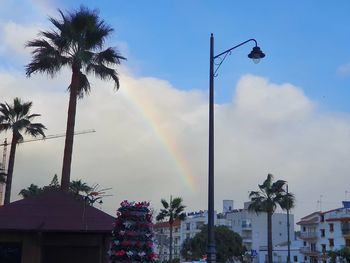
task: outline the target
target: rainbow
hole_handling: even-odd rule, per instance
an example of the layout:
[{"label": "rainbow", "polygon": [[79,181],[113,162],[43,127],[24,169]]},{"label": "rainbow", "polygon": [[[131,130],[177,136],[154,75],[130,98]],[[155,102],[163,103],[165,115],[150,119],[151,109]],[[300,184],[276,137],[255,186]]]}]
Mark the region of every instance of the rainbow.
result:
[{"label": "rainbow", "polygon": [[[172,137],[170,133],[166,128],[158,124],[162,122],[160,116],[159,112],[147,99],[143,94],[133,87],[124,84],[120,91],[138,112],[142,115],[146,122],[150,126],[157,137],[165,148],[166,151],[174,162],[174,166],[177,170],[179,176],[188,189],[193,192],[197,192],[195,180],[192,174],[192,172],[189,164],[181,152],[175,141]],[[132,78],[127,78],[127,83],[136,82]]]}]

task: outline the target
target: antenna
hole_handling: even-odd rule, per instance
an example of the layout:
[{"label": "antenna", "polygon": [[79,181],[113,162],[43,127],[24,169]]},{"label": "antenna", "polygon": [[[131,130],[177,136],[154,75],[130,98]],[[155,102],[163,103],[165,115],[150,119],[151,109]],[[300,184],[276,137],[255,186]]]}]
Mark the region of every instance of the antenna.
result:
[{"label": "antenna", "polygon": [[322,211],[322,201],[323,195],[320,195],[319,200],[317,200],[317,203],[319,207],[319,211]]},{"label": "antenna", "polygon": [[348,200],[347,195],[349,192],[350,194],[350,191],[346,190],[345,191],[345,201],[347,201]]}]

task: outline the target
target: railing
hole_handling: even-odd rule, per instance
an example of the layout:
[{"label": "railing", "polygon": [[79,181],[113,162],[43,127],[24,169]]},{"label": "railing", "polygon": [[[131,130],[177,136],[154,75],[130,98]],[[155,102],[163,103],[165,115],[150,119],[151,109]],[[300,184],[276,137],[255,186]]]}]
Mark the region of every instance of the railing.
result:
[{"label": "railing", "polygon": [[316,255],[321,253],[321,252],[314,249],[312,249],[309,247],[301,247],[300,250],[301,253],[305,254],[309,254]]},{"label": "railing", "polygon": [[318,237],[318,233],[316,232],[301,232],[300,237],[303,239],[313,239]]},{"label": "railing", "polygon": [[247,222],[243,222],[242,225],[242,229],[251,229],[252,228],[252,224]]},{"label": "railing", "polygon": [[343,228],[342,230],[342,234],[345,235],[350,235],[350,229],[346,228]]}]

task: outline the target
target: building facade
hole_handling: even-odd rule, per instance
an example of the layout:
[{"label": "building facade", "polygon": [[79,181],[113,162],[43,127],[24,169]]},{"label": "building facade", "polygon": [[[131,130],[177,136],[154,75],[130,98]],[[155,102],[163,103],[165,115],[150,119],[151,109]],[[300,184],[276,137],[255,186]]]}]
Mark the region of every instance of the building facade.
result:
[{"label": "building facade", "polygon": [[300,227],[300,238],[304,241],[300,250],[304,257],[302,262],[329,262],[328,251],[337,251],[345,247],[350,247],[350,202],[343,202],[343,207],[324,212],[316,212],[304,217],[297,223]]},{"label": "building facade", "polygon": [[[259,262],[259,253],[267,247],[267,213],[257,213],[248,211],[249,202],[246,202],[243,209],[234,209],[226,213],[226,220],[229,220],[231,225],[231,229],[242,237],[243,243],[247,250],[251,253],[253,262]],[[272,238],[273,246],[287,242],[288,238],[287,213],[274,213],[272,217],[272,223],[273,229]],[[290,239],[294,239],[294,216],[290,213],[289,218],[290,228],[289,226]]]},{"label": "building facade", "polygon": [[[247,210],[249,203],[246,202],[243,209],[234,209],[233,204],[233,200],[224,200],[222,213],[215,213],[214,220],[214,225],[224,225],[240,235],[243,239],[243,243],[249,252],[253,252],[254,257],[252,262],[259,262],[259,257],[260,249],[264,250],[267,245],[267,217],[266,213],[256,214]],[[180,252],[182,244],[187,238],[193,238],[208,221],[208,212],[204,210],[188,213],[185,221],[175,221],[173,231],[173,258],[180,258]],[[169,224],[165,222],[155,224],[155,228],[156,245],[155,249],[160,261],[168,260],[169,256]],[[273,244],[277,245],[287,241],[287,215],[284,213],[275,213],[272,218],[273,222]],[[294,216],[290,214],[290,238],[293,239],[294,235]]]}]

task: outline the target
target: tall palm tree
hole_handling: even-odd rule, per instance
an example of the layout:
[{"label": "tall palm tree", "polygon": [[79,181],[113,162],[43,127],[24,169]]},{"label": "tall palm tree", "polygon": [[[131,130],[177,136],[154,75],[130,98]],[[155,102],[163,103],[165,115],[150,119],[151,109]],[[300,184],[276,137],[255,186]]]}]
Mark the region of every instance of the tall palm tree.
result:
[{"label": "tall palm tree", "polygon": [[172,259],[172,255],[173,235],[173,225],[175,220],[183,220],[186,218],[186,214],[184,212],[185,207],[182,203],[183,201],[181,197],[177,197],[173,199],[171,195],[170,199],[170,203],[168,203],[165,199],[161,199],[161,202],[163,207],[160,211],[160,213],[156,216],[156,220],[159,221],[163,221],[165,218],[169,224],[170,236],[169,242],[170,240],[169,249],[169,261],[173,260]]},{"label": "tall palm tree", "polygon": [[112,33],[113,29],[102,20],[100,19],[96,10],[90,10],[82,5],[79,10],[65,14],[60,10],[61,19],[49,18],[55,29],[47,31],[42,31],[39,38],[27,43],[26,47],[35,48],[32,52],[32,60],[26,67],[26,73],[28,77],[35,73],[45,73],[53,77],[64,67],[69,67],[72,72],[70,85],[68,86],[69,96],[69,100],[67,124],[61,182],[61,186],[63,190],[68,191],[69,187],[75,122],[77,98],[81,98],[90,92],[90,85],[87,75],[91,73],[103,80],[107,80],[112,79],[115,83],[115,88],[119,89],[119,79],[115,66],[120,64],[120,60],[126,59],[118,53],[116,49],[109,47],[103,50],[103,46],[108,36]]},{"label": "tall palm tree", "polygon": [[44,130],[47,128],[43,124],[39,123],[32,123],[31,121],[36,117],[40,116],[40,114],[31,114],[30,111],[32,106],[32,102],[22,102],[19,98],[15,98],[12,105],[5,103],[0,103],[0,132],[10,130],[12,131],[12,138],[6,179],[6,183],[4,204],[10,204],[10,199],[12,183],[13,173],[15,158],[16,148],[17,144],[23,140],[23,137],[21,133],[24,133],[36,137],[40,135],[45,138]]},{"label": "tall palm tree", "polygon": [[295,198],[293,194],[286,191],[285,189],[286,181],[282,180],[278,180],[273,183],[273,175],[269,173],[262,185],[258,185],[259,189],[258,191],[251,191],[249,195],[251,202],[248,208],[249,211],[253,211],[257,213],[266,212],[267,214],[268,253],[268,263],[273,263],[272,258],[272,216],[278,206],[283,210],[285,210],[293,208],[295,203]]}]

